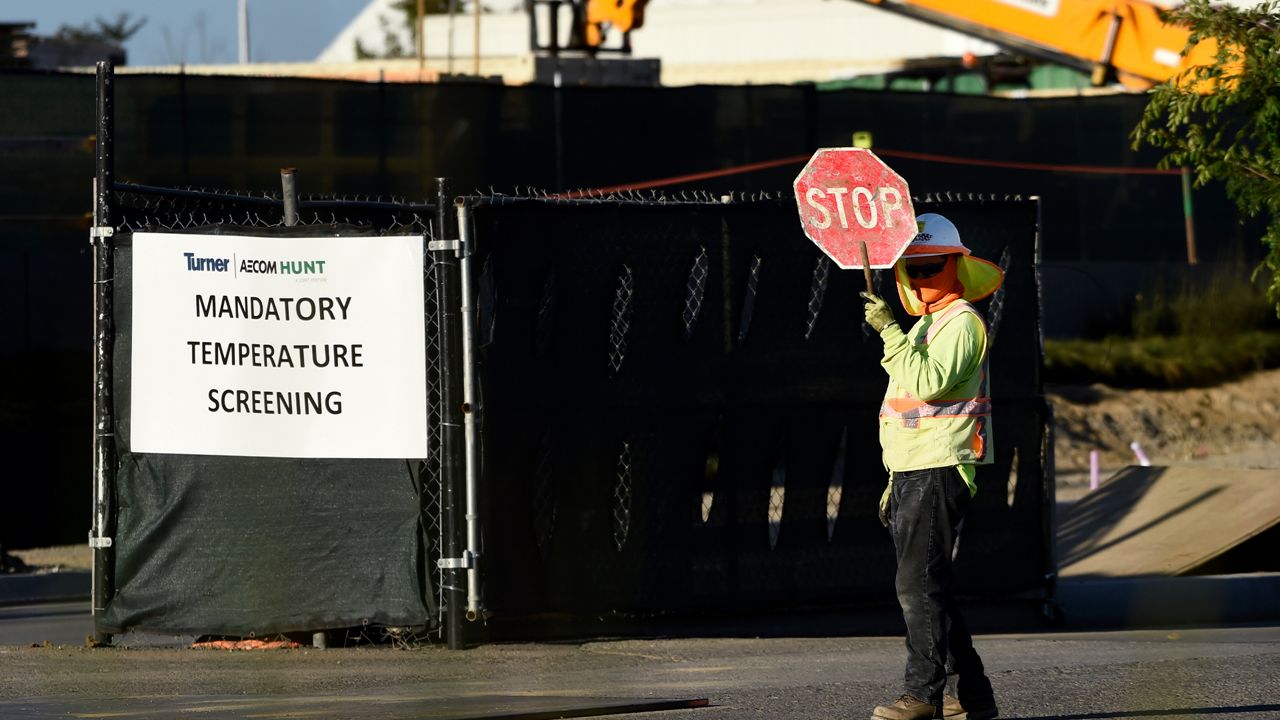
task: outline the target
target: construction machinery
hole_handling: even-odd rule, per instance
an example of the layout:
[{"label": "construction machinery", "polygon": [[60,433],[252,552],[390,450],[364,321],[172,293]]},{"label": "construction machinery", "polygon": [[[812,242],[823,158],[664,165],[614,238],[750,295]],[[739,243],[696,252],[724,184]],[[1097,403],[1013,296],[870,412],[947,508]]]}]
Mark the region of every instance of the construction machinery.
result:
[{"label": "construction machinery", "polygon": [[[646,0],[524,0],[530,20],[530,50],[534,56],[534,83],[551,85],[656,87],[660,84],[661,64],[657,58],[633,58],[629,33],[643,25]],[[618,42],[610,40],[616,35]]]},{"label": "construction machinery", "polygon": [[[531,18],[531,50],[544,51],[554,55],[562,51],[576,51],[594,55],[601,51],[631,54],[630,31],[642,27],[644,19],[644,10],[648,0],[526,0],[526,6]],[[549,42],[543,45],[539,40],[539,26],[537,9],[540,5],[546,7],[549,30]],[[562,44],[560,29],[561,9],[568,9],[571,15],[568,41]],[[605,44],[607,37],[615,31],[621,35],[621,45],[608,47]]]},{"label": "construction machinery", "polygon": [[1142,90],[1170,79],[1191,66],[1209,63],[1216,49],[1211,42],[1202,42],[1183,55],[1190,34],[1186,28],[1165,23],[1160,14],[1172,5],[1142,0],[854,0],[987,40],[1010,49],[1089,72],[1094,86],[1118,82],[1131,89]]}]

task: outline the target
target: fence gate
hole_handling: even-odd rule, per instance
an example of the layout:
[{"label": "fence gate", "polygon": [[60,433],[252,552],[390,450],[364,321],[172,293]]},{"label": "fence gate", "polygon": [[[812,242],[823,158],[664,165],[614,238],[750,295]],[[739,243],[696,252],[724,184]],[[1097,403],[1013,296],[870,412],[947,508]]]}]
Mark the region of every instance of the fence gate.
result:
[{"label": "fence gate", "polygon": [[[408,204],[349,199],[240,195],[191,189],[157,188],[115,182],[112,176],[111,73],[100,67],[98,165],[93,239],[95,272],[95,501],[90,543],[95,551],[93,605],[97,639],[132,630],[240,636],[327,630],[441,632],[443,599],[437,563],[444,555],[448,499],[442,474],[449,432],[443,413],[449,369],[443,358],[440,295],[451,252],[422,252],[435,242],[446,217],[440,203]],[[198,245],[208,248],[295,238],[320,238],[344,257],[359,258],[376,239],[407,235],[408,260],[421,257],[421,301],[406,314],[420,324],[422,347],[413,352],[425,377],[414,380],[425,399],[424,436],[410,445],[422,448],[396,460],[375,449],[375,459],[343,459],[323,450],[310,459],[270,456],[289,452],[223,455],[191,438],[179,441],[176,427],[186,409],[176,397],[167,408],[147,414],[171,413],[175,428],[133,424],[135,318],[160,312],[154,297],[143,307],[135,306],[135,256],[143,239],[152,247]],[[209,394],[209,412],[235,412],[250,420],[265,414],[342,413],[339,393],[259,392],[252,388]],[[278,368],[307,362],[298,356],[285,363],[289,345],[203,342],[193,317],[191,336],[163,338],[169,345],[190,349],[192,365],[250,364]],[[302,301],[341,281],[332,260],[329,266],[307,262],[309,277],[295,279],[299,303],[283,297],[275,312],[319,313]],[[385,348],[325,345],[324,355],[311,354],[312,366],[385,367]],[[283,258],[266,251],[239,255],[240,262],[205,267],[202,253],[190,253],[185,270],[289,272]],[[242,310],[262,317],[261,297],[194,295],[196,318],[229,311],[243,321]],[[362,410],[374,413],[397,398],[389,391]],[[347,310],[339,297],[327,306],[328,320]],[[400,298],[367,296],[390,309]],[[382,349],[384,360],[376,362],[366,353]],[[141,451],[135,445],[166,448],[160,452]]]}]

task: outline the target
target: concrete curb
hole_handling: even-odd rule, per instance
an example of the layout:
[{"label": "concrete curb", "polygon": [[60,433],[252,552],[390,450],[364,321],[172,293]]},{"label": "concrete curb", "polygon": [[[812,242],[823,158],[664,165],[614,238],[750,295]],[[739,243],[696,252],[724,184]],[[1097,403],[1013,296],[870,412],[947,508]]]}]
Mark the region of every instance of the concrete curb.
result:
[{"label": "concrete curb", "polygon": [[1235,575],[1062,580],[1058,583],[1055,595],[1063,610],[1065,627],[1073,629],[1121,629],[1178,625],[1210,625],[1280,621],[1280,573],[1256,573]]},{"label": "concrete curb", "polygon": [[91,572],[81,570],[38,573],[8,574],[0,575],[0,606],[83,600],[89,600],[91,593]]},{"label": "concrete curb", "polygon": [[[1061,580],[1056,587],[1055,600],[1063,611],[1063,627],[1069,629],[1123,629],[1193,625],[1212,625],[1280,621],[1280,572],[1235,575]],[[91,593],[91,573],[87,571],[63,571],[59,572],[0,575],[0,606],[88,600]],[[1001,622],[979,623],[982,632],[1000,632]],[[856,634],[869,628],[849,627],[843,630]],[[982,617],[980,608],[972,612]],[[1010,617],[1002,612],[1006,623]]]}]

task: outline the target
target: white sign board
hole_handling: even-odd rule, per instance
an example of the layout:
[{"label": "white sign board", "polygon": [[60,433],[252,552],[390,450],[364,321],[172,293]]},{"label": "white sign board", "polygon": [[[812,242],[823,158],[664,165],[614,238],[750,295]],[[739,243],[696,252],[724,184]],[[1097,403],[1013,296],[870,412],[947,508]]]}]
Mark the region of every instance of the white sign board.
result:
[{"label": "white sign board", "polygon": [[423,310],[423,237],[279,237],[138,233],[133,236],[132,265],[131,450],[142,453],[314,458],[421,458],[427,455],[425,334]]}]

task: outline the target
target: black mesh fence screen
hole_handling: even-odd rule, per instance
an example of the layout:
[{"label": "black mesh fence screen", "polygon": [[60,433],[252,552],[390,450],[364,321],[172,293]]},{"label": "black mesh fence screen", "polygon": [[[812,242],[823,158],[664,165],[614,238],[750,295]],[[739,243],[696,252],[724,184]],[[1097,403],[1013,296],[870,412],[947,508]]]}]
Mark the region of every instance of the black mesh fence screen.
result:
[{"label": "black mesh fence screen", "polygon": [[[886,480],[876,435],[876,416],[887,378],[879,366],[882,344],[861,327],[861,273],[836,270],[801,233],[791,198],[719,202],[570,202],[490,198],[475,209],[484,458],[482,497],[486,604],[498,613],[742,610],[833,604],[892,597],[892,545],[876,517],[876,502]],[[916,212],[939,211],[954,220],[974,253],[1000,263],[1008,272],[1003,290],[980,304],[991,323],[995,464],[983,467],[959,556],[963,592],[988,596],[1041,595],[1053,567],[1048,543],[1051,491],[1047,490],[1037,254],[1038,202],[975,197],[919,199]]]},{"label": "black mesh fence screen", "polygon": [[[118,174],[121,180],[167,186],[274,188],[276,172],[283,164],[303,168],[303,188],[322,193],[430,196],[432,177],[449,176],[458,188],[538,187],[559,190],[640,183],[806,155],[816,147],[848,145],[853,131],[871,132],[877,150],[915,153],[887,157],[918,194],[954,190],[1041,196],[1053,241],[1045,246],[1046,261],[1184,261],[1180,183],[1176,175],[1141,175],[1128,172],[1154,166],[1159,153],[1132,150],[1129,134],[1147,103],[1142,94],[1019,99],[927,93],[818,90],[811,86],[707,86],[672,88],[560,88],[474,84],[427,85],[285,78],[129,74],[120,76],[117,91]],[[32,141],[5,149],[8,171],[0,180],[0,212],[7,225],[42,217],[41,233],[83,220],[88,195],[81,184],[91,175],[91,157],[73,141],[92,135],[93,80],[89,75],[0,71],[0,94],[23,100],[0,109],[0,139]],[[1212,261],[1240,251],[1255,259],[1261,254],[1218,187],[1195,193],[1202,259]],[[788,187],[799,164],[705,179],[687,178],[678,186],[716,192],[778,190]],[[1104,166],[1117,172],[1104,174],[1074,171],[1081,166]],[[1030,163],[1030,168],[1000,167],[1007,162]],[[969,161],[958,165],[939,156]]]},{"label": "black mesh fence screen", "polygon": [[64,74],[0,72],[0,252],[0,351],[0,372],[13,381],[0,396],[0,451],[12,459],[0,508],[0,544],[9,549],[84,542],[91,510],[86,492],[90,451],[89,345],[91,338],[91,264],[87,241],[93,160],[89,139],[93,124],[93,80]]},{"label": "black mesh fence screen", "polygon": [[121,231],[114,236],[114,406],[118,462],[114,487],[109,601],[98,623],[101,631],[116,633],[132,630],[238,635],[360,627],[367,625],[424,628],[436,625],[439,587],[432,572],[441,549],[440,402],[438,307],[434,266],[428,254],[424,276],[426,305],[429,457],[410,460],[320,460],[139,454],[130,449],[131,264],[132,231],[181,232],[221,235],[342,236],[354,244],[372,234],[431,234],[431,207],[312,197],[301,202],[301,224],[285,228],[279,199],[125,185],[115,194]]},{"label": "black mesh fence screen", "polygon": [[[800,161],[706,178],[699,174],[809,155],[815,147],[847,145],[854,131],[870,131],[876,148],[919,195],[961,188],[983,193],[1042,197],[1045,332],[1053,338],[1127,333],[1134,297],[1163,283],[1169,290],[1222,275],[1243,283],[1262,252],[1258,222],[1240,218],[1217,186],[1193,193],[1200,265],[1188,269],[1178,176],[1127,174],[1156,164],[1156,153],[1132,151],[1128,135],[1147,99],[1136,95],[1019,99],[851,90],[821,91],[807,85],[644,89],[516,87],[493,84],[374,84],[332,80],[120,74],[116,86],[117,180],[168,187],[276,189],[280,166],[295,166],[304,192],[428,198],[434,176],[448,176],[459,191],[537,187],[555,190],[665,181],[671,198],[692,192],[753,192],[788,188]],[[90,455],[83,430],[91,420],[84,384],[90,372],[90,267],[87,238],[93,169],[94,81],[90,75],[3,70],[0,84],[0,131],[0,297],[11,310],[0,317],[0,369],[30,380],[7,397],[0,418],[1,447],[24,479],[0,507],[0,543],[14,547],[80,542],[90,513],[81,493]],[[233,204],[235,225],[278,223],[278,205]],[[215,222],[217,206],[201,204],[171,208],[174,228]],[[304,207],[304,222],[341,223],[353,208]],[[1051,165],[1107,166],[1120,172],[1102,174],[1052,169]],[[1001,167],[1008,162],[1039,164],[1038,170]],[[145,213],[126,206],[123,214],[131,223]],[[939,156],[968,159],[967,165],[939,160]]]}]

